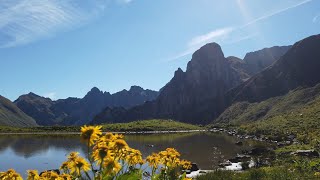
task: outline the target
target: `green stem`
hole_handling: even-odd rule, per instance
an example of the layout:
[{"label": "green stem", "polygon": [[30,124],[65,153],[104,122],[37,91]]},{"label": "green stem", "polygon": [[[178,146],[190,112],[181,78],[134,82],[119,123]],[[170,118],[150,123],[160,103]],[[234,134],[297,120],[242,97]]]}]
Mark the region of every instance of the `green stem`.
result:
[{"label": "green stem", "polygon": [[103,162],[104,157],[101,161],[101,162],[99,170],[101,173],[103,163],[104,161]]},{"label": "green stem", "polygon": [[86,171],[85,173],[89,180],[91,180],[91,179],[88,173]]},{"label": "green stem", "polygon": [[87,157],[89,161],[91,166],[91,170],[93,174],[94,177],[95,175],[95,174],[92,161],[90,155],[90,139],[88,139],[87,146]]}]

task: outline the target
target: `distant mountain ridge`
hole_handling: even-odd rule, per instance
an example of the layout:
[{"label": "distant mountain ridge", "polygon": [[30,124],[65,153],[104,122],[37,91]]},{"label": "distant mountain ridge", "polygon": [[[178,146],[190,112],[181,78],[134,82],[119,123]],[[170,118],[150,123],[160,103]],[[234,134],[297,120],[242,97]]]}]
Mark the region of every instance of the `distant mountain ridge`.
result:
[{"label": "distant mountain ridge", "polygon": [[86,124],[91,121],[93,117],[107,107],[116,107],[120,106],[126,108],[128,108],[144,103],[144,102],[154,100],[158,95],[158,91],[146,90],[138,86],[132,86],[129,91],[125,90],[112,94],[105,92],[100,91],[99,89],[95,87],[90,90],[83,98],[74,98],[60,99],[56,101],[52,101],[51,99],[42,97],[33,93],[26,94],[19,97],[14,103],[23,111],[30,116],[36,120],[39,125],[81,125]]},{"label": "distant mountain ridge", "polygon": [[5,98],[2,96],[0,96],[0,125],[3,126],[15,126],[19,127],[30,126],[37,126],[37,124],[34,119],[33,119],[26,114],[22,111],[14,104],[9,100]]},{"label": "distant mountain ridge", "polygon": [[[209,43],[198,50],[193,54],[192,59],[188,63],[186,73],[179,68],[174,74],[174,76],[169,83],[162,88],[158,98],[152,102],[148,102],[142,105],[131,108],[128,110],[116,108],[113,110],[109,108],[97,115],[91,123],[94,124],[113,122],[131,121],[136,120],[156,118],[169,118],[185,122],[199,124],[206,124],[210,122],[210,118],[217,116],[216,111],[210,112],[210,106],[202,107],[208,100],[221,98],[231,89],[243,83],[251,77],[254,72],[262,70],[280,58],[291,46],[266,48],[265,49],[247,54],[244,61],[236,57],[231,57],[225,58],[220,46],[215,43]],[[225,106],[223,101],[218,101],[223,104],[215,104],[213,109],[220,109]],[[256,59],[260,63],[251,63]],[[265,57],[262,59],[258,58]]]},{"label": "distant mountain ridge", "polygon": [[281,57],[278,61],[254,76],[244,83],[230,91],[228,94],[229,98],[231,96],[233,101],[247,101],[252,102],[261,101],[276,96],[283,95],[296,88],[300,86],[305,87],[310,87],[315,85],[320,82],[320,77],[319,73],[320,65],[320,35],[316,35],[304,39],[296,43],[290,48],[286,54]]},{"label": "distant mountain ridge", "polygon": [[[36,121],[37,124],[46,126],[59,125],[81,125],[90,123],[94,124],[118,122],[126,122],[130,121],[156,118],[171,119],[196,124],[207,124],[217,117],[228,107],[234,102],[249,99],[252,92],[253,100],[260,101],[257,97],[265,95],[269,97],[265,91],[260,95],[253,91],[254,87],[263,87],[264,82],[259,86],[254,86],[260,82],[255,80],[270,68],[277,66],[279,59],[283,59],[292,50],[293,46],[276,46],[248,53],[243,60],[233,56],[225,57],[220,46],[215,43],[209,43],[198,50],[192,55],[192,59],[188,63],[187,68],[185,72],[179,68],[175,71],[174,76],[159,92],[144,89],[138,86],[132,86],[129,90],[125,90],[112,94],[101,91],[95,87],[90,90],[83,98],[74,98],[60,99],[55,101],[32,93],[21,96],[13,103],[26,114]],[[281,68],[291,67],[290,63],[289,66],[285,65]],[[285,84],[285,77],[284,80],[278,81]],[[288,92],[288,89],[282,92],[284,93]],[[277,75],[282,78],[281,73]],[[304,66],[300,64],[298,68]],[[277,73],[281,71],[273,71]],[[273,82],[278,82],[277,79]]]}]

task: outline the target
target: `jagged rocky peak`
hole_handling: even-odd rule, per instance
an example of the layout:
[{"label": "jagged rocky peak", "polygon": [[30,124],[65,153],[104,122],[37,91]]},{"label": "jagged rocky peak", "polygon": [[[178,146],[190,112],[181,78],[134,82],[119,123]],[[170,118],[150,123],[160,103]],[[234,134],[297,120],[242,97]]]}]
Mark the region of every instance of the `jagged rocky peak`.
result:
[{"label": "jagged rocky peak", "polygon": [[103,96],[104,94],[105,93],[96,87],[93,87],[86,95],[85,97],[99,96]]},{"label": "jagged rocky peak", "polygon": [[197,59],[201,60],[204,59],[215,59],[224,58],[224,55],[220,45],[219,44],[212,42],[214,43],[209,43],[203,46],[193,54],[192,59]]},{"label": "jagged rocky peak", "polygon": [[134,85],[135,86],[131,86],[129,90],[130,92],[135,93],[139,93],[145,90],[142,88],[142,87]]},{"label": "jagged rocky peak", "polygon": [[183,76],[184,74],[183,70],[180,68],[179,68],[175,71],[174,76],[176,78],[178,78]]},{"label": "jagged rocky peak", "polygon": [[36,94],[32,92],[30,92],[30,93],[19,96],[14,102],[15,103],[25,101],[45,101],[49,102],[53,101],[49,98],[44,97]]},{"label": "jagged rocky peak", "polygon": [[96,87],[94,87],[88,92],[91,93],[99,93],[103,91],[100,91],[100,89]]},{"label": "jagged rocky peak", "polygon": [[43,97],[38,95],[32,92],[27,93],[29,94],[22,95],[18,98],[22,97],[35,98],[45,98]]},{"label": "jagged rocky peak", "polygon": [[219,44],[215,43],[210,43],[205,45],[195,52],[192,56],[192,60],[190,61],[189,62],[187,66],[187,71],[197,69],[197,70],[201,70],[203,68],[208,68],[212,66],[216,63],[218,62],[225,61],[225,58],[222,50]]}]

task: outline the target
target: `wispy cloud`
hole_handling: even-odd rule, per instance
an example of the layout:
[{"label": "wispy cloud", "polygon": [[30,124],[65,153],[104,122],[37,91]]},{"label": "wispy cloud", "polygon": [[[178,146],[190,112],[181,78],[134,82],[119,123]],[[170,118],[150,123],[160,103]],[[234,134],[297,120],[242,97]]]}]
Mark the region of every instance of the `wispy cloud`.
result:
[{"label": "wispy cloud", "polygon": [[56,100],[56,92],[50,92],[43,95],[43,96],[47,98],[50,98],[52,100]]},{"label": "wispy cloud", "polygon": [[233,44],[241,42],[247,40],[252,39],[258,36],[260,34],[258,33],[255,33],[247,35],[237,37],[225,42],[227,44]]},{"label": "wispy cloud", "polygon": [[305,0],[303,1],[302,1],[296,4],[289,6],[285,8],[281,9],[278,10],[265,15],[255,19],[247,23],[240,27],[240,28],[244,28],[251,25],[261,21],[267,19],[271,17],[279,14],[289,10],[300,6],[310,2],[314,0]]},{"label": "wispy cloud", "polygon": [[[236,37],[235,36],[231,36],[233,33],[238,32],[243,29],[247,27],[269,18],[285,12],[289,10],[300,6],[310,2],[314,0],[304,0],[300,2],[295,4],[275,11],[252,20],[245,24],[241,26],[235,27],[228,27],[217,29],[205,34],[197,36],[191,39],[187,44],[187,50],[184,51],[174,56],[167,59],[166,61],[171,61],[179,59],[193,53],[195,50],[207,43],[215,41],[216,42],[230,44],[238,43],[238,42],[254,38],[259,34],[257,33],[249,34],[245,35],[241,35]],[[320,20],[320,16],[317,16],[313,18],[313,22]]]},{"label": "wispy cloud", "polygon": [[74,28],[88,22],[104,10],[106,1],[98,0],[87,1],[67,0],[60,1],[54,0],[2,0],[0,6],[0,47],[4,48],[7,47],[12,47],[32,42],[39,39],[53,36],[58,32]]},{"label": "wispy cloud", "polygon": [[312,20],[313,23],[316,23],[320,21],[320,14],[319,14],[315,16]]},{"label": "wispy cloud", "polygon": [[179,59],[193,53],[194,52],[202,46],[207,43],[215,41],[216,42],[222,41],[228,38],[229,34],[233,31],[233,28],[231,27],[228,27],[224,28],[218,29],[202,35],[197,36],[191,39],[187,44],[188,48],[186,50],[164,60],[166,62],[172,61],[174,60]]},{"label": "wispy cloud", "polygon": [[127,4],[132,2],[134,0],[116,0],[120,3],[122,3]]},{"label": "wispy cloud", "polygon": [[189,47],[192,47],[205,44],[206,43],[211,42],[213,40],[226,38],[225,37],[234,30],[233,29],[232,27],[227,27],[225,28],[217,29],[205,34],[198,36],[195,37],[191,39],[191,40],[188,44]]}]

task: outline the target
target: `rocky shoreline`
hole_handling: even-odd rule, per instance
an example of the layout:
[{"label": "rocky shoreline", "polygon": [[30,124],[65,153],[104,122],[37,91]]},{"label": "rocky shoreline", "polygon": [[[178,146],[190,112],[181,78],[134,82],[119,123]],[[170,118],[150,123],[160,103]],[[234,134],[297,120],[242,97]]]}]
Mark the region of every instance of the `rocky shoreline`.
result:
[{"label": "rocky shoreline", "polygon": [[[275,159],[276,155],[275,150],[282,147],[291,145],[300,144],[300,142],[296,139],[296,135],[289,134],[284,141],[279,141],[270,139],[263,135],[255,135],[239,134],[237,130],[232,129],[218,128],[213,128],[208,131],[210,132],[221,133],[225,133],[231,136],[236,136],[239,140],[235,144],[239,146],[243,145],[242,139],[245,140],[249,139],[262,142],[270,143],[270,147],[255,147],[249,150],[245,151],[244,150],[241,154],[237,154],[234,158],[232,158],[220,163],[219,166],[221,169],[226,170],[240,171],[248,169],[254,167],[269,166],[271,165],[271,161]],[[293,156],[316,157],[320,157],[320,153],[313,149],[309,149],[307,150],[300,150],[292,151],[285,153]]]}]

